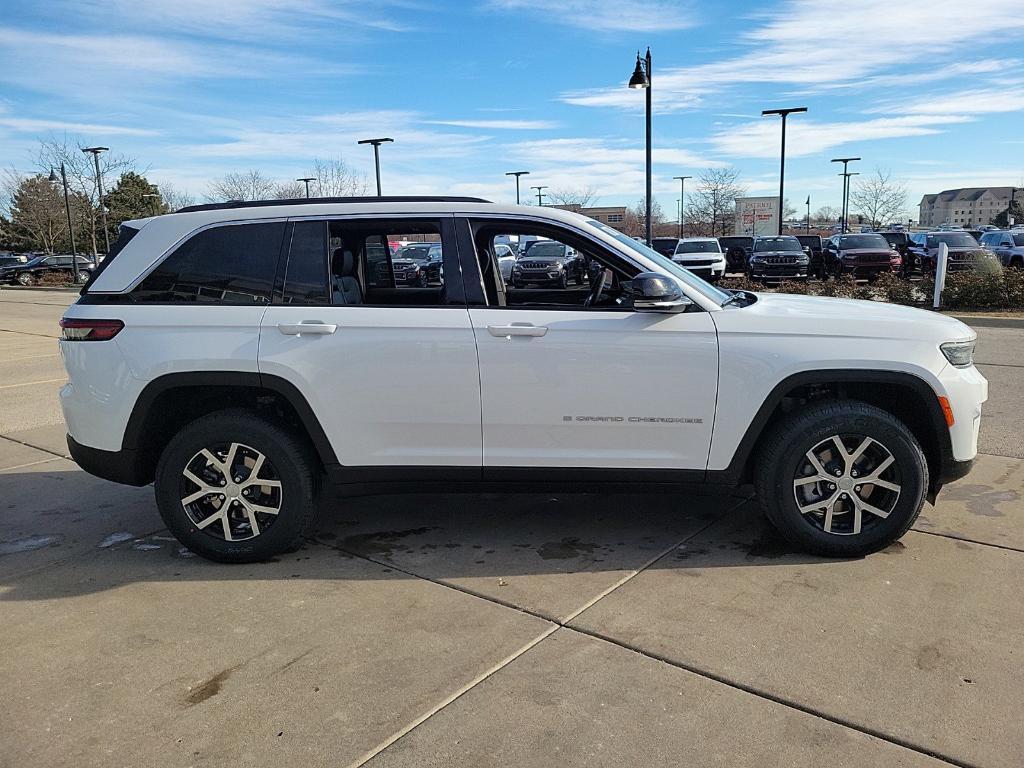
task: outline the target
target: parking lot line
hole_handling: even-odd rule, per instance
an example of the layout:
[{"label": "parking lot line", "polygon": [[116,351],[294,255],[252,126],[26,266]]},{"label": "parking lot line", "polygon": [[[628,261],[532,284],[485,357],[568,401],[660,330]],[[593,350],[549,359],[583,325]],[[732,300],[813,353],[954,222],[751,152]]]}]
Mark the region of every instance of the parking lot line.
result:
[{"label": "parking lot line", "polygon": [[60,378],[28,382],[14,384],[0,385],[0,390],[20,387],[38,385],[66,381],[66,377],[62,377]]},{"label": "parking lot line", "polygon": [[[531,615],[551,622],[551,626],[535,638],[513,653],[460,688],[351,764],[349,768],[358,768],[365,764],[436,714],[440,712],[481,683],[507,666],[560,629],[572,629],[567,623],[634,578],[655,563],[707,529],[719,519],[709,522],[663,550],[588,601],[564,619],[560,620],[526,608],[512,605],[488,595],[483,595],[460,585],[455,585],[445,581],[415,574],[396,567],[392,562],[383,563],[361,554],[350,552],[339,547],[339,551],[389,567],[417,578]],[[722,515],[729,515],[750,499],[744,497]]]}]

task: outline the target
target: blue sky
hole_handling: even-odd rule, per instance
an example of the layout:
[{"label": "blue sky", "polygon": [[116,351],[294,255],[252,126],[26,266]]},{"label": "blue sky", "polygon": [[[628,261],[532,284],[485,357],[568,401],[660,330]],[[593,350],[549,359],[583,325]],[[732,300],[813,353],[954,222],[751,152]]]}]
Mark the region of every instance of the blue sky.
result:
[{"label": "blue sky", "polygon": [[798,204],[810,193],[813,207],[838,204],[841,185],[830,157],[859,154],[863,173],[886,167],[908,186],[912,214],[922,193],[957,186],[1024,183],[1024,12],[1018,0],[906,0],[739,2],[726,3],[617,0],[485,0],[460,2],[285,0],[0,0],[0,166],[29,171],[35,139],[57,133],[132,155],[153,180],[202,197],[210,178],[255,167],[282,181],[304,175],[314,157],[338,157],[372,175],[372,151],[354,144],[359,137],[393,136],[397,142],[381,150],[385,194],[475,194],[506,202],[515,198],[506,170],[531,170],[524,182],[564,189],[592,186],[605,204],[635,203],[643,192],[643,92],[626,89],[637,47],[651,46],[654,58],[655,192],[667,214],[674,217],[678,186],[671,177],[717,166],[734,166],[750,194],[773,194],[777,188],[779,120],[759,117],[762,108],[807,105],[810,113],[790,118],[786,196]]}]

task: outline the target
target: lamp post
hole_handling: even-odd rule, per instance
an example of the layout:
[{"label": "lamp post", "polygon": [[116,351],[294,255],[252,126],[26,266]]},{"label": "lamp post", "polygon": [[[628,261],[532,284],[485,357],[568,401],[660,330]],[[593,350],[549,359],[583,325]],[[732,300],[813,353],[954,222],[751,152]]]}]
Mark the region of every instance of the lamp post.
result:
[{"label": "lamp post", "polygon": [[856,175],[860,175],[859,172],[845,172],[838,174],[844,177],[844,188],[843,209],[841,225],[842,234],[847,232],[849,215],[849,193],[850,177]]},{"label": "lamp post", "polygon": [[849,176],[847,173],[849,162],[862,160],[860,157],[849,157],[845,158],[835,158],[830,161],[834,163],[843,163],[843,177],[844,175],[841,217],[841,233],[846,234],[848,215],[848,192]]},{"label": "lamp post", "polygon": [[783,229],[784,197],[784,178],[785,162],[786,130],[787,118],[789,114],[807,112],[807,107],[800,107],[796,108],[790,108],[767,110],[762,110],[762,116],[773,115],[778,115],[782,117],[781,136],[780,183],[779,192],[779,208],[778,229],[777,234],[781,236]]},{"label": "lamp post", "polygon": [[681,181],[681,192],[678,225],[678,234],[679,238],[683,238],[683,215],[685,203],[685,180],[693,177],[691,176],[678,176],[673,178]]},{"label": "lamp post", "polygon": [[[72,263],[73,279],[76,284],[79,282],[79,272],[77,258],[77,251],[71,214],[69,198],[69,190],[66,175],[65,165],[61,161],[61,180],[63,188],[65,207],[72,253]],[[56,182],[57,180],[55,173],[51,166],[49,177],[49,182]]]},{"label": "lamp post", "polygon": [[107,227],[106,209],[102,184],[102,177],[98,158],[100,153],[108,151],[110,148],[99,146],[82,149],[83,153],[89,153],[93,155],[96,181],[98,191],[99,203],[105,246],[105,256],[110,250],[109,235]]},{"label": "lamp post", "polygon": [[523,175],[529,175],[530,171],[516,171],[514,172],[506,172],[505,175],[508,176],[514,176],[516,185],[516,204],[519,205],[520,203],[520,177]]},{"label": "lamp post", "polygon": [[646,181],[645,208],[646,224],[646,242],[649,247],[652,241],[652,77],[652,61],[649,46],[642,60],[638,50],[635,69],[629,81],[629,88],[645,90],[645,126],[646,148],[645,165]]},{"label": "lamp post", "polygon": [[160,193],[145,193],[140,197],[150,200],[151,215],[156,215],[156,200],[160,198]]},{"label": "lamp post", "polygon": [[[304,182],[305,186],[305,195],[306,199],[310,199],[310,190],[309,186],[310,182],[316,180],[316,177],[302,177],[302,178],[295,179],[300,182]],[[379,181],[378,183],[378,197],[379,195]]]},{"label": "lamp post", "polygon": [[806,230],[809,235],[810,229],[810,195],[807,196],[806,203],[807,216],[806,221]]},{"label": "lamp post", "polygon": [[360,140],[356,144],[371,144],[374,149],[376,178],[377,196],[382,197],[379,152],[379,148],[382,143],[392,143],[394,139],[385,137],[386,138],[379,138]]},{"label": "lamp post", "polygon": [[538,201],[538,206],[543,206],[543,197],[546,196],[542,194],[542,190],[549,187],[545,185],[543,186],[532,186],[531,189],[536,190],[537,197]]}]

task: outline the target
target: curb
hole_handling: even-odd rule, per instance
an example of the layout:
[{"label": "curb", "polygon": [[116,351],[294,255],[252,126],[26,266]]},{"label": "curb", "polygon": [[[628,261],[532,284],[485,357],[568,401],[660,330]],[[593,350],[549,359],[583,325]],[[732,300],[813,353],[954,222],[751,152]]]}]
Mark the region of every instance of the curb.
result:
[{"label": "curb", "polygon": [[970,326],[983,327],[1024,329],[1024,316],[1011,317],[980,315],[965,315],[949,313],[950,316]]},{"label": "curb", "polygon": [[25,291],[41,291],[64,292],[79,292],[82,286],[31,286],[9,285],[0,286],[0,290]]}]

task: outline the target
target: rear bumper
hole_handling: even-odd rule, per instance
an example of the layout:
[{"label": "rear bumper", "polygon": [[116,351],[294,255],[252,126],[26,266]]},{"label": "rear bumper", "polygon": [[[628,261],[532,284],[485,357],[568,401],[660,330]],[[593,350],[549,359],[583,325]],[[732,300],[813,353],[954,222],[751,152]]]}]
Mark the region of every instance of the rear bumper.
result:
[{"label": "rear bumper", "polygon": [[117,483],[134,486],[143,486],[152,482],[152,477],[148,477],[142,470],[138,451],[130,449],[115,451],[102,450],[79,444],[68,434],[67,441],[70,455],[80,468],[92,475]]}]

